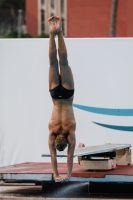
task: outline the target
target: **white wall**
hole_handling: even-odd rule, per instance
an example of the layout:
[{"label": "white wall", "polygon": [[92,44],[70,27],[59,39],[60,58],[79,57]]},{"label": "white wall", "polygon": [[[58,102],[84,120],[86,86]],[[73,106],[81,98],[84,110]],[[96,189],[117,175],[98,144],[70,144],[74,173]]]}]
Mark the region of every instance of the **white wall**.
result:
[{"label": "white wall", "polygon": [[[48,39],[32,39],[12,40],[8,39],[4,40],[0,39],[0,44],[0,127],[0,166],[1,166],[24,162],[41,162],[50,161],[50,158],[42,158],[41,154],[49,152],[48,147],[48,122],[51,116],[52,104],[48,89],[48,69],[49,65],[48,54]],[[108,38],[106,39],[66,39],[66,43],[68,52],[69,63],[74,74],[75,82],[75,95],[74,104],[78,104],[93,107],[104,108],[129,109],[133,109],[133,39],[130,38],[126,39],[117,38],[113,39]],[[82,142],[87,146],[108,143],[129,143],[133,144],[133,131],[123,131],[106,128],[95,124],[92,121],[104,124],[123,126],[129,126],[133,127],[133,116],[120,116],[106,115],[89,112],[74,108],[75,115],[77,123],[77,129],[76,133],[77,143]],[[63,162],[67,159],[57,159]],[[76,158],[74,162],[78,162]]]}]

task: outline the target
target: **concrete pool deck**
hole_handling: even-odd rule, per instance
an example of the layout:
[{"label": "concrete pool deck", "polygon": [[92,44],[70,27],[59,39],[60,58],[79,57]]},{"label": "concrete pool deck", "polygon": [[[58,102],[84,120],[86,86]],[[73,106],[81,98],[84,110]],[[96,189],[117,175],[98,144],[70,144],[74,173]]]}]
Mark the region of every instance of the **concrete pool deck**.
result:
[{"label": "concrete pool deck", "polygon": [[[23,183],[52,182],[54,182],[54,178],[51,163],[40,163],[38,162],[34,163],[28,162],[30,163],[23,163],[2,167],[0,167],[0,179],[1,181]],[[117,165],[115,169],[99,171],[91,170],[92,171],[86,170],[86,171],[82,169],[78,163],[74,163],[72,175],[69,181],[73,182],[74,181],[79,181],[83,182],[87,181],[96,182],[132,182],[133,184],[133,165]],[[67,172],[67,167],[66,163],[58,163],[58,170],[60,174],[65,175]]]},{"label": "concrete pool deck", "polygon": [[108,195],[106,198],[105,196],[101,194],[97,195],[97,197],[92,196],[83,192],[82,193],[78,193],[78,195],[71,195],[68,197],[67,195],[62,197],[58,196],[60,195],[55,196],[53,192],[53,196],[48,196],[52,194],[47,192],[46,193],[41,191],[41,186],[36,186],[32,184],[28,185],[18,184],[20,185],[12,185],[2,184],[4,185],[0,185],[0,200],[45,200],[43,199],[48,200],[68,200],[77,199],[84,200],[88,199],[93,200],[104,199],[113,200],[111,199],[116,200],[121,199],[125,200],[129,199],[133,199],[133,197],[131,196],[124,197],[124,196],[120,198],[117,194],[116,199],[115,196]]},{"label": "concrete pool deck", "polygon": [[[133,187],[133,165],[119,165],[114,169],[106,171],[85,171],[81,169],[80,165],[74,163],[72,176],[68,182],[60,183],[55,183],[54,181],[53,174],[51,166],[51,163],[21,163],[17,164],[3,167],[0,168],[0,200],[40,200],[45,199],[52,200],[57,199],[61,200],[62,199],[67,200],[75,199],[85,200],[87,197],[91,200],[106,199],[114,200],[121,199],[133,199],[132,189]],[[66,163],[59,163],[59,172],[62,174],[66,174]],[[118,194],[114,195],[115,192],[118,192]],[[117,183],[121,183],[119,187]],[[101,190],[105,187],[104,191]],[[93,187],[90,187],[92,183]],[[34,185],[37,184],[42,184],[40,185]],[[108,185],[111,183],[113,185]],[[96,195],[94,194],[96,191]],[[5,182],[1,181],[7,181]],[[103,194],[106,193],[106,195]]]}]

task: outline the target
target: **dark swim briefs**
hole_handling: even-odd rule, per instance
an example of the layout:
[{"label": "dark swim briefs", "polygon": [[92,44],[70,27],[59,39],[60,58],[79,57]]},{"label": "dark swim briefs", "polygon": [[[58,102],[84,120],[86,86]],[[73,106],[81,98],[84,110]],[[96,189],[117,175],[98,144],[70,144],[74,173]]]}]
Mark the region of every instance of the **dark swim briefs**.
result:
[{"label": "dark swim briefs", "polygon": [[52,98],[55,99],[68,99],[73,96],[74,92],[74,89],[72,90],[67,89],[62,86],[63,85],[59,85],[54,88],[55,89],[49,90]]}]

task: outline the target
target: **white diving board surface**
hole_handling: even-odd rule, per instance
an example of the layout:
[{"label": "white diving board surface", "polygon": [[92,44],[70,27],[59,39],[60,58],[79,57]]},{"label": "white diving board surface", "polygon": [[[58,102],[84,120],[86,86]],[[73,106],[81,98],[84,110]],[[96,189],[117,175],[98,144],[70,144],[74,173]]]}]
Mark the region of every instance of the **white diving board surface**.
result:
[{"label": "white diving board surface", "polygon": [[[122,149],[127,149],[133,146],[130,144],[113,144],[110,143],[102,145],[90,146],[78,148],[75,149],[74,153],[74,157],[79,156],[93,155],[96,154],[103,153],[116,151]],[[55,156],[60,157],[67,157],[67,151],[63,151],[61,152],[57,152],[57,155]],[[50,157],[50,154],[43,154],[42,157]]]}]

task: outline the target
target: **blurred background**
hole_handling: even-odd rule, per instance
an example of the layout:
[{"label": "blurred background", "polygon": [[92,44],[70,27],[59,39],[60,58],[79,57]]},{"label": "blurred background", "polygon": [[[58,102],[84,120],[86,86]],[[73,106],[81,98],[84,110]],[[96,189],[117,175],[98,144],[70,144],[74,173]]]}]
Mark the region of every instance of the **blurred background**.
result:
[{"label": "blurred background", "polygon": [[72,38],[100,37],[133,37],[133,0],[0,0],[0,38],[35,38],[40,37],[42,38],[49,37],[49,30],[47,24],[47,19],[51,16],[56,15],[61,16],[63,25],[63,32],[65,37]]}]

